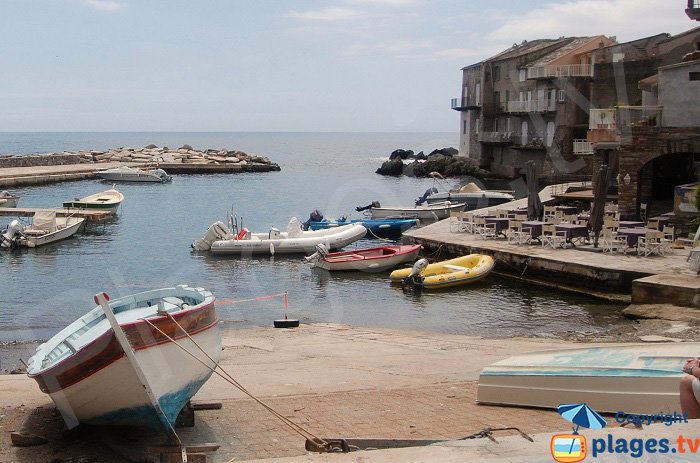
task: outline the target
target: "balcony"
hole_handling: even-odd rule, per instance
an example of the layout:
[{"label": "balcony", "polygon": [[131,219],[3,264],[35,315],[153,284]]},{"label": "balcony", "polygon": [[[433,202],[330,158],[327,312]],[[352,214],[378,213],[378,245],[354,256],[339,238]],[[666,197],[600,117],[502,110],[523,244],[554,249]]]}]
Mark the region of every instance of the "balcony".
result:
[{"label": "balcony", "polygon": [[520,134],[512,132],[480,132],[478,135],[478,141],[482,143],[491,144],[510,144],[515,143],[518,138],[519,140]]},{"label": "balcony", "polygon": [[577,64],[573,65],[551,65],[532,67],[527,68],[527,79],[545,79],[556,78],[579,77],[593,77],[593,65],[587,64]]},{"label": "balcony", "polygon": [[589,114],[589,130],[601,129],[604,130],[617,130],[616,116],[617,112],[616,109],[590,109]]},{"label": "balcony", "polygon": [[700,0],[688,0],[688,6],[685,11],[688,17],[693,20],[700,21]]},{"label": "balcony", "polygon": [[594,154],[593,144],[589,141],[585,139],[573,139],[573,155],[590,155]]},{"label": "balcony", "polygon": [[549,99],[544,99],[540,100],[516,101],[509,101],[507,105],[507,113],[530,113],[537,112],[542,113],[556,110],[556,101]]},{"label": "balcony", "polygon": [[617,116],[618,126],[621,128],[627,128],[645,126],[662,126],[663,106],[617,106],[618,113]]},{"label": "balcony", "polygon": [[463,97],[461,98],[455,98],[451,99],[451,109],[458,111],[465,111],[471,109],[475,109],[480,108],[481,104],[473,99],[468,98],[470,97]]}]

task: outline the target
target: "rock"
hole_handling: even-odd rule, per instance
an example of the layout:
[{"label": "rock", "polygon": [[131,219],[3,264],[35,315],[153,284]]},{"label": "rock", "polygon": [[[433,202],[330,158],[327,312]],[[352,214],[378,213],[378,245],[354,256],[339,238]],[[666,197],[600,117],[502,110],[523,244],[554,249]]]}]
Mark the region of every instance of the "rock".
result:
[{"label": "rock", "polygon": [[643,342],[656,342],[654,343],[663,342],[678,342],[682,341],[680,339],[664,337],[665,336],[651,335],[648,335],[644,336],[639,336],[641,337],[639,339]]},{"label": "rock", "polygon": [[147,149],[153,149],[158,148],[157,146],[153,144],[150,144],[145,147]]},{"label": "rock", "polygon": [[179,150],[187,150],[189,151],[194,149],[190,146],[191,145],[186,144],[179,148]]},{"label": "rock", "polygon": [[388,175],[397,176],[403,173],[404,166],[403,162],[399,156],[393,160],[385,161],[379,169],[377,169],[376,173],[382,175]]},{"label": "rock", "polygon": [[407,159],[409,156],[413,156],[414,152],[410,150],[397,149],[390,154],[389,159],[389,160],[393,160],[397,158],[399,158],[403,160]]},{"label": "rock", "polygon": [[656,319],[685,322],[695,325],[700,325],[700,310],[690,307],[684,307],[667,304],[632,304],[622,311],[623,315],[631,318]]},{"label": "rock", "polygon": [[448,148],[436,149],[427,156],[437,155],[438,154],[446,156],[450,156],[450,157],[458,155],[458,150],[454,148],[450,147],[446,147]]},{"label": "rock", "polygon": [[21,432],[11,432],[10,435],[13,446],[26,447],[42,445],[48,442],[46,438],[29,433]]},{"label": "rock", "polygon": [[403,175],[411,177],[415,177],[415,167],[420,164],[416,162],[413,162],[409,164],[405,164],[403,167]]},{"label": "rock", "polygon": [[170,153],[163,153],[161,157],[163,162],[166,163],[174,163],[175,161],[175,157]]}]

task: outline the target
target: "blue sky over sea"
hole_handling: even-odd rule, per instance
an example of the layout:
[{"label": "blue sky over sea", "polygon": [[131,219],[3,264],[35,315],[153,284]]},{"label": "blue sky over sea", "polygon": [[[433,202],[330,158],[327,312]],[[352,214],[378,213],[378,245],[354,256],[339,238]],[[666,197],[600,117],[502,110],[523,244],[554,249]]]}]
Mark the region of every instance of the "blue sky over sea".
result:
[{"label": "blue sky over sea", "polygon": [[605,34],[626,41],[665,32],[675,34],[698,26],[684,15],[685,0],[575,0],[552,2],[513,0],[494,2],[460,0],[339,0],[317,1],[155,0],[1,0],[0,7],[1,131],[376,131],[380,132],[457,131],[458,115],[450,109],[450,99],[459,96],[462,67],[477,62],[523,40]]}]

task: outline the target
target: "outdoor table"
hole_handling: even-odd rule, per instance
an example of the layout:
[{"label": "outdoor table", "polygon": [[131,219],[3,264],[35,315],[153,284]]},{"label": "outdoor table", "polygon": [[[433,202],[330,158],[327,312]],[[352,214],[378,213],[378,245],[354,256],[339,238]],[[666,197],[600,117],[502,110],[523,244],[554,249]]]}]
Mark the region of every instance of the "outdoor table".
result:
[{"label": "outdoor table", "polygon": [[638,227],[636,228],[620,228],[617,230],[617,234],[626,237],[627,241],[628,247],[636,247],[639,237],[643,237],[651,230],[643,227]]},{"label": "outdoor table", "polygon": [[571,215],[576,214],[578,210],[576,207],[572,206],[556,206],[555,209],[556,211],[560,211],[564,213],[564,214]]},{"label": "outdoor table", "polygon": [[495,224],[495,230],[496,234],[505,235],[503,230],[508,228],[509,224],[509,218],[503,218],[493,217],[491,218],[486,218],[485,220],[487,224]]},{"label": "outdoor table", "polygon": [[541,221],[522,221],[522,228],[529,228],[531,231],[531,237],[537,240],[542,233],[542,225],[548,223]]},{"label": "outdoor table", "polygon": [[577,219],[580,220],[588,221],[590,218],[590,214],[584,213],[577,215]]},{"label": "outdoor table", "polygon": [[583,238],[588,239],[588,231],[586,225],[578,224],[558,224],[554,227],[556,231],[564,231],[566,236],[566,242],[573,244],[571,240],[578,238]]},{"label": "outdoor table", "polygon": [[636,228],[643,227],[645,226],[645,222],[639,221],[620,221],[619,224],[619,228]]},{"label": "outdoor table", "polygon": [[661,230],[666,226],[668,225],[670,218],[670,216],[658,216],[647,219],[651,222],[652,221],[658,221],[658,229]]}]

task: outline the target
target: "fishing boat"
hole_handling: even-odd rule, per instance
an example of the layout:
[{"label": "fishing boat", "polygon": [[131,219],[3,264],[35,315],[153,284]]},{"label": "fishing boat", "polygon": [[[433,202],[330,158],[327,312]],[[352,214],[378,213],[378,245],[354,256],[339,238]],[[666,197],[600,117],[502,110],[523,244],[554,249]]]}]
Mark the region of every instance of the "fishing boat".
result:
[{"label": "fishing boat", "polygon": [[393,271],[390,276],[390,282],[395,283],[404,283],[425,289],[439,289],[474,283],[488,276],[496,264],[491,256],[478,254],[472,254],[431,264],[424,259],[416,263],[413,268],[406,268]]},{"label": "fishing boat", "polygon": [[477,394],[477,403],[553,408],[566,403],[585,403],[598,412],[619,412],[642,414],[672,413],[679,410],[679,385],[683,366],[688,358],[700,354],[700,342],[685,343],[651,344],[636,344],[556,350],[522,354],[499,361],[483,369],[480,375]]},{"label": "fishing boat", "polygon": [[56,211],[37,211],[33,217],[32,223],[25,226],[18,220],[13,220],[7,227],[5,231],[0,237],[0,247],[6,248],[17,247],[28,247],[32,248],[44,245],[68,238],[72,236],[80,230],[84,225],[85,219],[80,217],[70,216],[57,216]]},{"label": "fishing boat", "polygon": [[167,183],[172,181],[172,177],[166,173],[163,169],[158,168],[150,170],[145,170],[134,168],[127,166],[122,166],[114,168],[96,172],[96,175],[106,180],[118,182],[120,181],[127,182]]},{"label": "fishing boat", "polygon": [[406,207],[402,206],[383,206],[378,202],[374,201],[371,205],[356,208],[357,211],[364,211],[365,214],[369,215],[371,219],[389,219],[393,218],[408,219],[417,219],[423,221],[436,221],[444,219],[450,216],[452,212],[463,211],[465,207],[465,203],[458,203],[447,201],[423,205]]},{"label": "fishing boat", "polygon": [[316,253],[305,259],[315,267],[331,271],[346,271],[355,270],[371,272],[379,272],[389,269],[406,262],[410,262],[416,259],[422,247],[421,245],[392,245],[328,253],[324,245],[318,245]]},{"label": "fishing boat", "polygon": [[212,254],[266,254],[273,255],[277,253],[309,253],[314,251],[317,244],[324,244],[328,250],[339,249],[364,237],[367,230],[362,224],[355,223],[328,229],[311,231],[303,231],[300,223],[297,218],[293,217],[288,224],[287,231],[283,232],[273,227],[268,232],[260,233],[253,233],[246,228],[242,228],[234,233],[226,225],[219,221],[211,225],[203,238],[192,242],[192,248],[199,251],[210,250]]},{"label": "fishing boat", "polygon": [[[483,190],[474,183],[470,183],[459,188],[448,191],[432,193],[424,196],[423,199],[429,204],[440,203],[446,201],[465,203],[465,210],[472,210],[491,207],[514,201],[516,199],[511,192],[498,190]],[[420,199],[416,204],[421,204]]]},{"label": "fishing boat", "polygon": [[69,209],[84,209],[100,211],[106,211],[114,214],[124,199],[124,195],[113,186],[111,189],[82,198],[77,198],[72,201],[63,202],[63,207]]},{"label": "fishing boat", "polygon": [[418,219],[349,219],[342,217],[335,220],[321,218],[321,220],[310,220],[304,223],[310,230],[317,230],[333,228],[353,223],[360,223],[368,229],[367,237],[383,238],[390,239],[396,239],[400,237],[402,233],[418,224]]},{"label": "fishing boat", "polygon": [[51,397],[70,429],[80,424],[148,426],[160,429],[171,427],[182,408],[209,378],[220,357],[221,342],[213,295],[205,289],[182,286],[153,290],[110,300],[104,293],[95,297],[98,305],[37,348],[36,352],[27,363],[27,375],[37,381],[40,389]]},{"label": "fishing boat", "polygon": [[11,194],[8,191],[4,190],[0,193],[0,207],[11,208],[16,208],[19,201],[19,197]]}]

